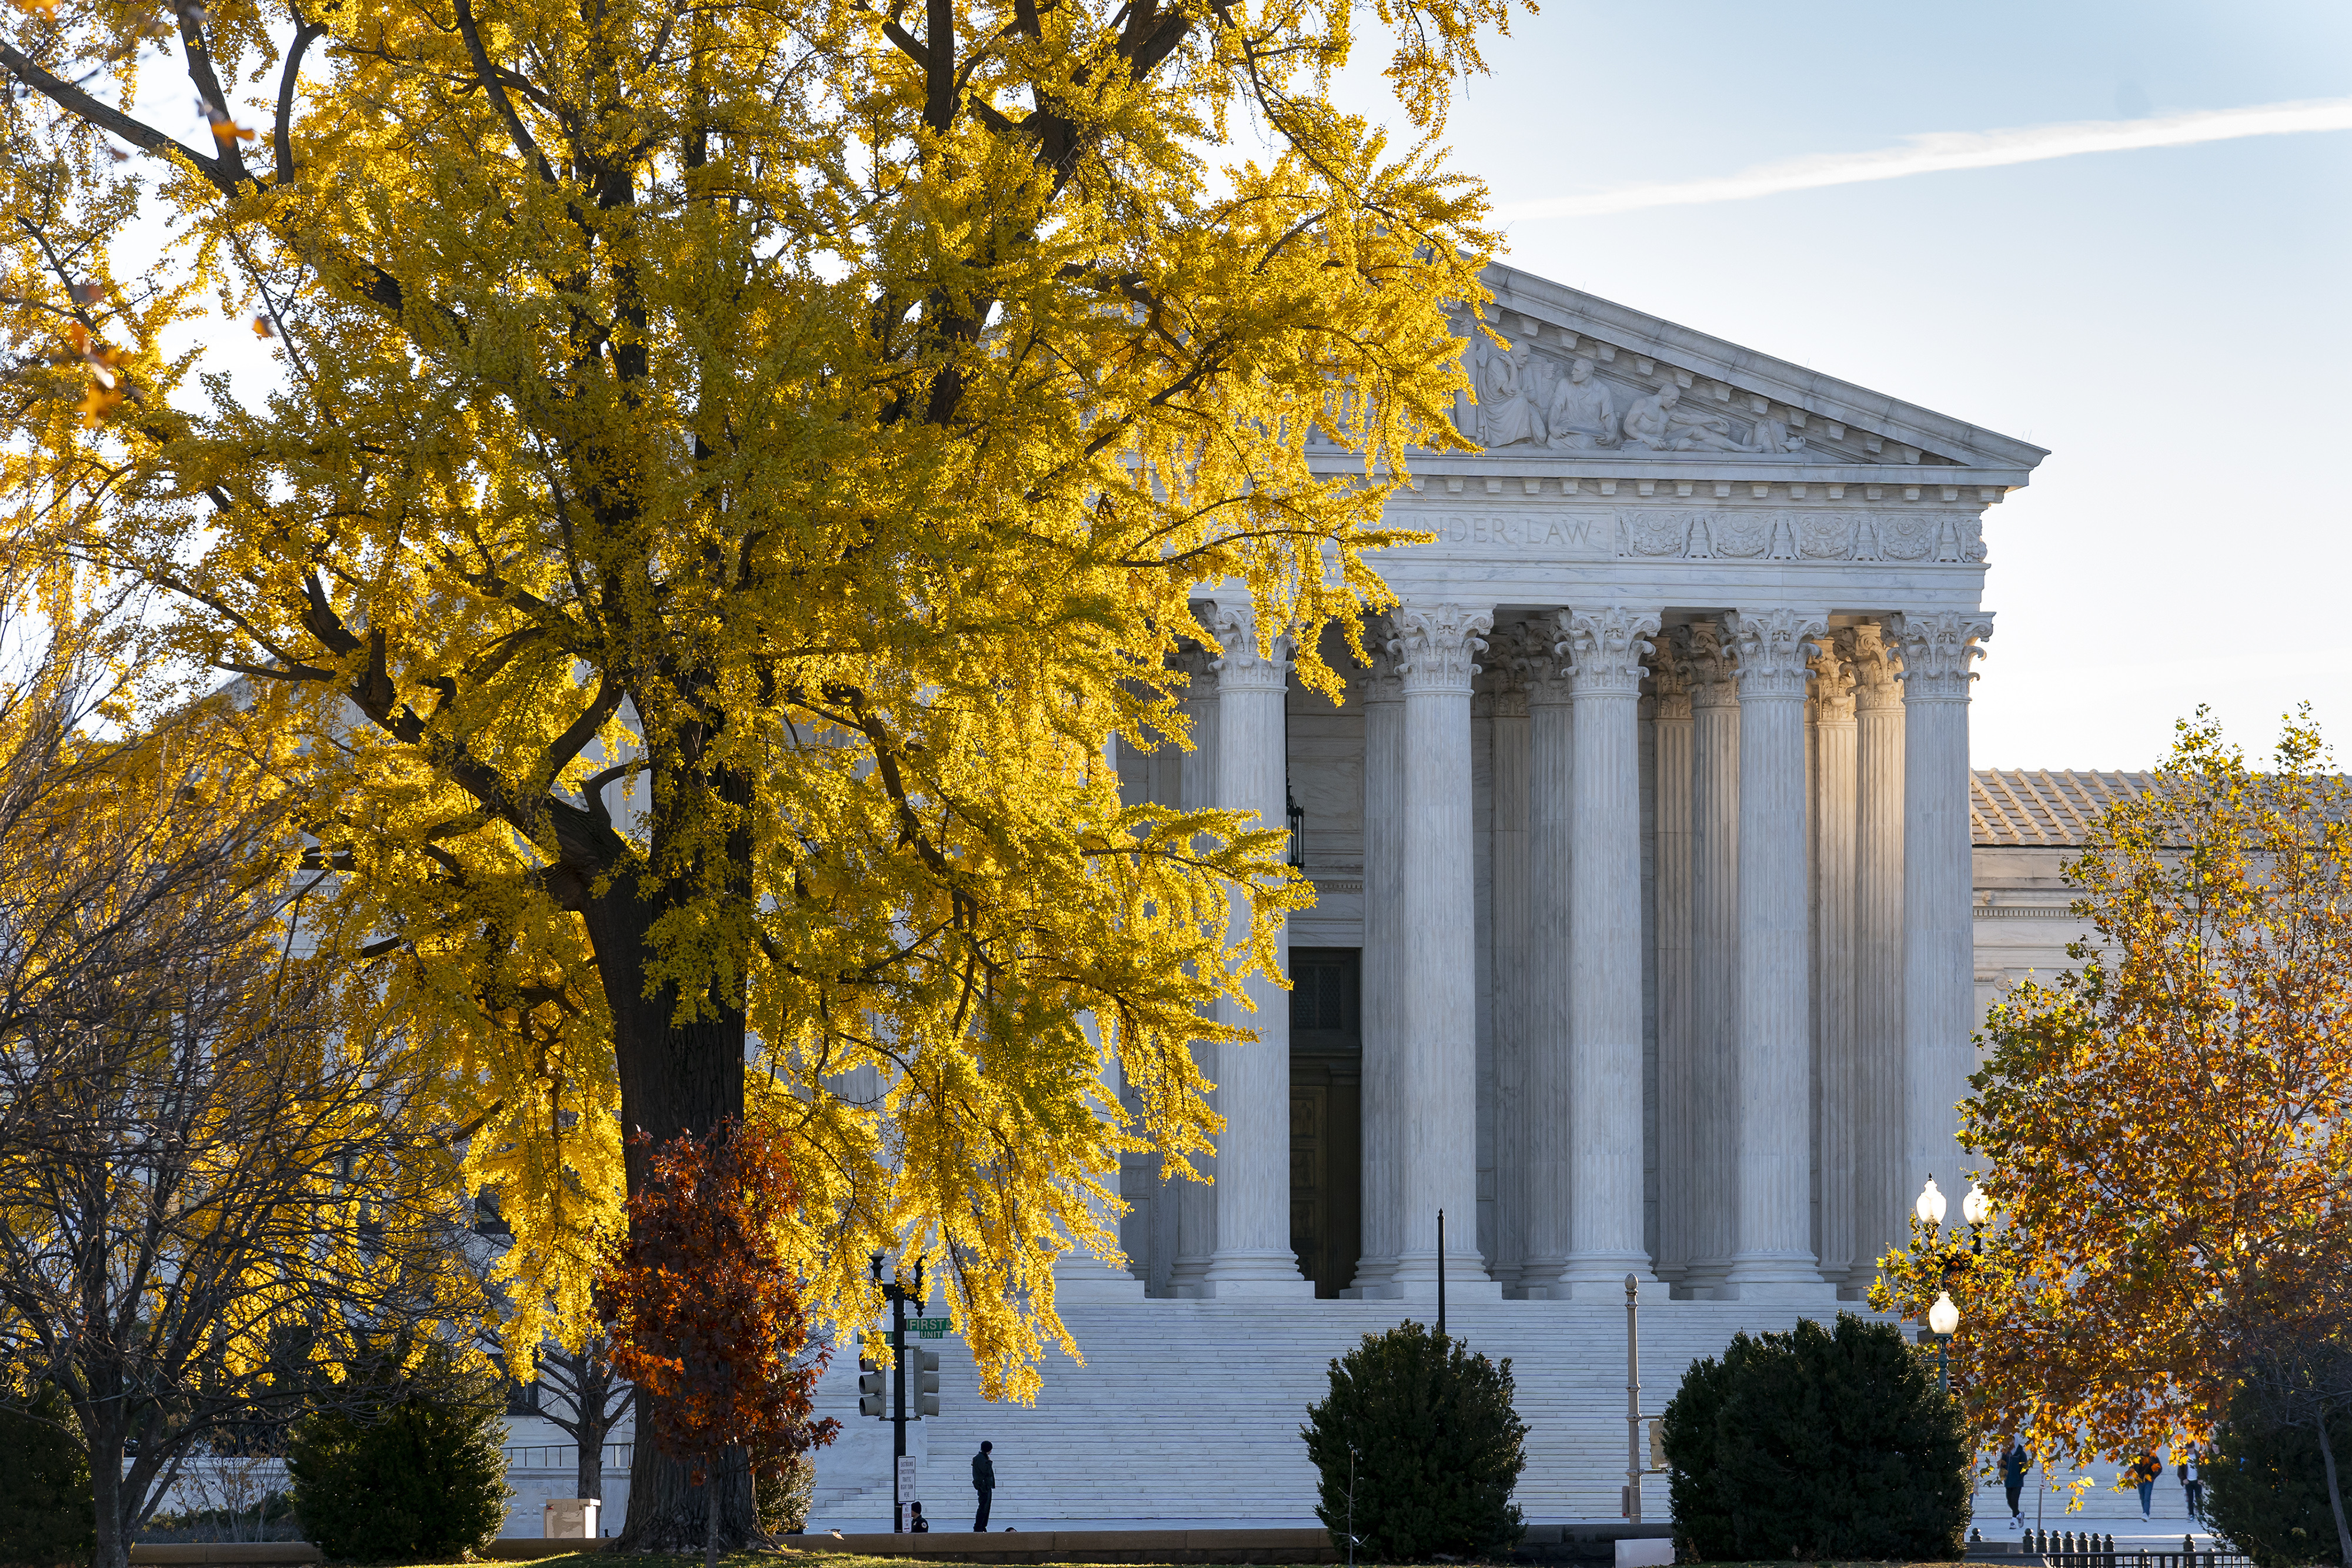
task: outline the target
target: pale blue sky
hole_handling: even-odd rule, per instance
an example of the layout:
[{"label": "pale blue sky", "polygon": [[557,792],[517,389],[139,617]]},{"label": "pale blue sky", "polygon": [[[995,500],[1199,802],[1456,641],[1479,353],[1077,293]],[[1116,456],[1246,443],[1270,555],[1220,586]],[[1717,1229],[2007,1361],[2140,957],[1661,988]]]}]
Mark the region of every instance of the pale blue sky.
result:
[{"label": "pale blue sky", "polygon": [[[2351,474],[2352,305],[2345,298],[2352,220],[2352,130],[2105,153],[1600,216],[1519,219],[1509,224],[1512,265],[2053,449],[2032,486],[1988,513],[1988,605],[1999,614],[1973,716],[1978,766],[2134,768],[2159,755],[2175,719],[2206,701],[2250,747],[2267,748],[2282,709],[2308,698],[2352,761]],[[1552,2],[1489,51],[1494,75],[1471,85],[1448,130],[1457,165],[1487,180],[1503,207],[1620,187],[1717,177],[1790,158],[1886,150],[1915,135],[2168,115],[2352,96],[2352,8],[2340,4],[1979,4],[1964,6]],[[1374,78],[1359,69],[1344,89],[1354,106],[1382,113]]]}]

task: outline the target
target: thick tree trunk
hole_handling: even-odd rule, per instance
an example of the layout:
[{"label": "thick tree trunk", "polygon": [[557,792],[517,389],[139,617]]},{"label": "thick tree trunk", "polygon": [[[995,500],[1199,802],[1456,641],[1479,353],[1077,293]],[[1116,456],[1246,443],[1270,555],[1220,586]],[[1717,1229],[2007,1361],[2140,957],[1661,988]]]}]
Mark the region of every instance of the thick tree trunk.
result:
[{"label": "thick tree trunk", "polygon": [[[678,997],[668,986],[646,996],[644,985],[650,928],[658,910],[638,895],[635,876],[624,873],[583,912],[613,1020],[624,1136],[633,1138],[640,1130],[660,1144],[685,1133],[699,1135],[744,1112],[745,1019],[740,1006],[729,1005],[682,1027],[674,1026]],[[617,1532],[616,1550],[630,1553],[692,1553],[704,1548],[710,1522],[706,1497],[720,1494],[719,1542],[729,1549],[754,1544],[759,1537],[748,1469],[726,1466],[709,1487],[691,1486],[689,1464],[662,1451],[656,1437],[648,1397],[641,1392],[634,1399],[635,1424],[625,1521]],[[646,1177],[646,1150],[632,1145],[625,1156],[628,1189],[639,1191]]]},{"label": "thick tree trunk", "polygon": [[2352,1527],[2348,1527],[2339,1477],[2323,1406],[2314,1413],[2329,1500],[2339,1539],[2340,1562],[2352,1568]]},{"label": "thick tree trunk", "polygon": [[96,1537],[93,1556],[94,1568],[128,1568],[130,1542],[126,1530],[122,1502],[122,1446],[119,1432],[96,1433],[90,1447],[90,1470]]}]

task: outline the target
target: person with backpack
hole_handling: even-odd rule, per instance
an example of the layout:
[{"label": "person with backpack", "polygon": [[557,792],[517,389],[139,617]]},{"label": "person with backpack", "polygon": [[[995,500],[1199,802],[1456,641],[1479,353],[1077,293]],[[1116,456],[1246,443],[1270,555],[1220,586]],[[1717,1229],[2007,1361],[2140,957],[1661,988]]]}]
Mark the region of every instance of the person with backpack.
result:
[{"label": "person with backpack", "polygon": [[2000,1471],[2005,1492],[2012,1529],[2021,1529],[2021,1491],[2032,1461],[2021,1438],[2012,1436],[2000,1460]]}]

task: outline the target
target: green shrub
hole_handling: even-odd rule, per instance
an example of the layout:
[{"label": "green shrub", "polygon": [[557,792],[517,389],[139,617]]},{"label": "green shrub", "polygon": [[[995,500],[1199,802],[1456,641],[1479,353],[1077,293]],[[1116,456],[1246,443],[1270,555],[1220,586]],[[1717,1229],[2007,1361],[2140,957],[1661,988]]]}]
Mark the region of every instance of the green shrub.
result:
[{"label": "green shrub", "polygon": [[331,1559],[359,1561],[448,1561],[497,1538],[510,1492],[504,1480],[502,1401],[490,1379],[437,1377],[384,1387],[385,1401],[369,1408],[362,1391],[354,1391],[353,1407],[313,1412],[296,1425],[289,1465],[293,1503],[307,1537]]},{"label": "green shrub", "polygon": [[[2236,1544],[2260,1568],[2299,1568],[2307,1564],[2344,1565],[2315,1429],[2307,1424],[2290,1427],[2263,1417],[2242,1393],[2219,1427],[2200,1471],[2206,1486],[2206,1516],[2210,1526]],[[2329,1422],[2329,1435],[2341,1486],[2352,1492],[2352,1410],[2345,1410]]]},{"label": "green shrub", "polygon": [[1969,1497],[1969,1453],[1956,1406],[1937,1390],[1933,1362],[1905,1343],[1898,1328],[1841,1313],[1833,1331],[1802,1320],[1790,1333],[1737,1334],[1722,1357],[1696,1362],[1664,1413],[1663,1435],[1676,1532],[1687,1553],[1710,1561],[1812,1559],[1927,1561],[1961,1558]]},{"label": "green shrub", "polygon": [[89,1560],[95,1544],[94,1505],[87,1450],[69,1404],[55,1385],[42,1385],[26,1408],[0,1411],[0,1563],[42,1568]]},{"label": "green shrub", "polygon": [[754,1481],[755,1511],[761,1531],[772,1537],[804,1531],[814,1495],[816,1469],[814,1456],[803,1455],[793,1458],[781,1475],[759,1475]]},{"label": "green shrub", "polygon": [[1525,1427],[1513,1409],[1511,1364],[1471,1354],[1461,1340],[1441,1339],[1421,1324],[1408,1322],[1381,1334],[1365,1336],[1359,1347],[1329,1364],[1329,1394],[1310,1409],[1302,1435],[1319,1474],[1318,1515],[1337,1538],[1349,1528],[1351,1479],[1353,1528],[1363,1555],[1392,1561],[1423,1559],[1439,1552],[1463,1557],[1506,1552],[1524,1532],[1520,1511],[1509,1500],[1525,1462]]}]

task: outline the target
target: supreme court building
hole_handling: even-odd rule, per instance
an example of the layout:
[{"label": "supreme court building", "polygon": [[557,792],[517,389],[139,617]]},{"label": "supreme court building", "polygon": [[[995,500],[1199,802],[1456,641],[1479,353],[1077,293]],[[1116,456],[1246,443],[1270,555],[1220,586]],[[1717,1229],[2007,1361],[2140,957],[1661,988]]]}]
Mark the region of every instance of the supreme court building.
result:
[{"label": "supreme court building", "polygon": [[[1969,774],[1969,666],[1987,641],[1985,520],[2046,455],[2037,447],[1501,266],[1487,319],[1509,347],[1473,342],[1476,398],[1457,412],[1481,452],[1421,458],[1388,519],[1436,537],[1377,561],[1402,603],[1367,631],[1370,669],[1325,646],[1349,689],[1334,706],[1260,654],[1251,604],[1216,587],[1195,594],[1201,640],[1182,656],[1195,747],[1120,752],[1129,800],[1252,809],[1271,827],[1291,819],[1318,900],[1282,933],[1291,988],[1256,990],[1258,1043],[1204,1053],[1224,1124],[1209,1184],[1166,1181],[1148,1155],[1121,1169],[1120,1257],[1063,1256],[1055,1299],[1084,1362],[1050,1351],[1034,1406],[981,1402],[967,1351],[945,1336],[943,1410],[909,1437],[918,1495],[951,1521],[978,1442],[993,1441],[1000,1526],[1311,1524],[1316,1485],[1297,1430],[1335,1356],[1366,1333],[1434,1315],[1442,1209],[1449,1333],[1513,1364],[1529,1462],[1514,1496],[1531,1522],[1578,1528],[1621,1519],[1629,1487],[1663,1520],[1664,1480],[1629,1475],[1626,1277],[1637,1282],[1643,1410],[1655,1416],[1695,1358],[1860,1297],[1929,1172],[1955,1200],[1966,1189],[1955,1116],[1990,991],[2063,948],[2066,838],[2123,777]],[[880,1422],[858,1420],[847,1325],[819,1396],[843,1437],[821,1453],[812,1528],[887,1519],[894,1459]],[[1972,893],[1972,798],[1993,875]]]},{"label": "supreme court building", "polygon": [[1929,1172],[1956,1198],[1966,1188],[1953,1132],[1980,1017],[1972,956],[1969,687],[1994,620],[1982,604],[1985,517],[2046,454],[2031,445],[1498,265],[1487,319],[1511,346],[1474,345],[1478,399],[1458,413],[1482,453],[1423,458],[1387,519],[1436,537],[1377,562],[1402,604],[1366,629],[1371,668],[1324,649],[1349,686],[1335,706],[1260,655],[1249,602],[1205,592],[1194,610],[1208,638],[1185,659],[1196,747],[1121,757],[1129,799],[1255,810],[1276,826],[1293,804],[1317,903],[1285,932],[1291,994],[1268,987],[1244,1021],[1264,1040],[1203,1062],[1225,1124],[1211,1185],[1164,1182],[1143,1158],[1122,1173],[1128,1268],[1149,1297],[1420,1297],[1434,1291],[1441,1209],[1454,1299],[1621,1300],[1629,1271],[1656,1298],[1825,1302],[1859,1295]]}]

